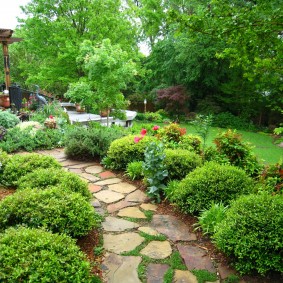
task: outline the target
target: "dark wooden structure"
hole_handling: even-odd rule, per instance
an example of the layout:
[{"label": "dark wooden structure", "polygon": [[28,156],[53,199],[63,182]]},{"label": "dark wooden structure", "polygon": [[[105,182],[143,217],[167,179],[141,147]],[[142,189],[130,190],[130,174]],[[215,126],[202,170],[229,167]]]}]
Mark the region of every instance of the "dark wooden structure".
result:
[{"label": "dark wooden structure", "polygon": [[3,49],[4,63],[5,83],[5,89],[8,90],[11,84],[10,75],[10,63],[9,58],[8,45],[14,43],[14,42],[18,42],[22,40],[21,38],[12,38],[13,30],[9,29],[4,29],[0,28],[0,42],[2,43]]}]

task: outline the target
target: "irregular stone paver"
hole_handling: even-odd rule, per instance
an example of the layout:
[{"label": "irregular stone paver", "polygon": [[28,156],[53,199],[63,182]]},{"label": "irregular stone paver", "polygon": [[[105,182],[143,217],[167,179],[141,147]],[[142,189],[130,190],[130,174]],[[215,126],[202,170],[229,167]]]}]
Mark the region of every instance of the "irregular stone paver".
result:
[{"label": "irregular stone paver", "polygon": [[127,207],[122,209],[118,212],[118,216],[123,217],[129,217],[141,219],[146,219],[146,218],[145,214],[136,207]]},{"label": "irregular stone paver", "polygon": [[122,180],[118,178],[110,178],[112,179],[108,179],[96,182],[97,185],[101,185],[101,186],[105,185],[109,185],[121,182]]},{"label": "irregular stone paver", "polygon": [[172,249],[170,243],[167,241],[151,241],[145,248],[140,251],[140,253],[154,259],[164,259],[171,255],[172,251]]},{"label": "irregular stone paver", "polygon": [[218,264],[218,269],[220,277],[222,280],[226,279],[229,275],[236,274],[236,271],[234,269],[230,268],[227,266],[223,266],[222,264]]},{"label": "irregular stone paver", "polygon": [[145,233],[149,235],[155,236],[160,235],[157,231],[149,227],[139,227],[138,230]]},{"label": "irregular stone paver", "polygon": [[118,201],[124,198],[124,195],[116,192],[105,190],[101,191],[97,193],[94,193],[94,195],[98,200],[103,201],[103,202],[108,204],[111,203]]},{"label": "irregular stone paver", "polygon": [[79,175],[81,176],[81,177],[86,179],[92,182],[97,182],[95,181],[101,180],[99,178],[91,174],[87,173],[83,173]]},{"label": "irregular stone paver", "polygon": [[215,273],[216,271],[211,259],[210,258],[204,250],[198,247],[187,245],[178,244],[177,247],[181,255],[184,260],[186,265],[189,270],[196,269],[202,269],[207,270],[210,272]]},{"label": "irregular stone paver", "polygon": [[106,179],[116,177],[116,175],[110,171],[105,171],[103,172],[98,174],[101,179]]},{"label": "irregular stone paver", "polygon": [[112,253],[108,254],[107,254],[105,258],[102,266],[103,272],[103,277],[106,283],[141,283],[140,279],[139,281],[137,270],[138,266],[141,262],[141,257],[129,256],[121,256]]},{"label": "irregular stone paver", "polygon": [[119,254],[123,252],[127,252],[132,250],[134,249],[141,244],[144,240],[145,239],[136,233],[132,232],[127,232],[129,233],[123,233],[114,235],[110,234],[105,234],[103,235],[104,245],[105,250]]},{"label": "irregular stone paver", "polygon": [[175,217],[170,215],[154,215],[151,224],[151,226],[159,232],[159,233],[164,234],[171,240],[174,241],[191,241],[196,240],[196,236],[194,233],[190,233],[188,229],[187,225],[186,225]]},{"label": "irregular stone paver", "polygon": [[81,169],[87,167],[87,166],[91,166],[95,163],[91,163],[87,162],[85,163],[81,163],[68,166],[70,168],[77,168]]},{"label": "irregular stone paver", "polygon": [[84,171],[82,169],[78,168],[68,168],[68,172],[69,171],[73,173],[80,174]]},{"label": "irregular stone paver", "polygon": [[95,199],[91,201],[91,205],[95,208],[100,208],[101,206],[100,202],[96,199]]},{"label": "irregular stone paver", "polygon": [[66,161],[61,162],[61,164],[63,167],[75,165],[79,164],[83,164],[82,163],[81,161],[70,160],[66,160]]},{"label": "irregular stone paver", "polygon": [[156,211],[157,209],[157,205],[152,204],[148,203],[144,203],[143,205],[142,203],[140,207],[145,210]]},{"label": "irregular stone paver", "polygon": [[125,182],[121,182],[121,183],[110,185],[108,187],[110,190],[115,191],[121,193],[128,194],[136,190],[136,187],[130,184]]},{"label": "irregular stone paver", "polygon": [[142,203],[148,200],[148,198],[145,193],[140,190],[137,190],[133,192],[126,196],[125,200],[128,201],[133,202]]},{"label": "irregular stone paver", "polygon": [[130,221],[110,216],[108,218],[107,216],[105,220],[102,224],[104,230],[108,232],[118,232],[127,230],[139,227],[139,225]]},{"label": "irregular stone paver", "polygon": [[92,165],[94,166],[89,166],[85,168],[85,172],[91,174],[97,174],[103,171],[103,167],[98,165]]},{"label": "irregular stone paver", "polygon": [[123,208],[136,205],[136,204],[132,202],[128,202],[124,200],[120,201],[119,202],[108,205],[107,208],[108,212],[111,213],[118,211]]},{"label": "irregular stone paver", "polygon": [[106,213],[106,211],[101,207],[97,207],[96,209],[95,207],[95,212],[96,212],[100,215],[104,217],[105,217]]},{"label": "irregular stone paver", "polygon": [[165,264],[156,264],[150,263],[147,268],[147,283],[162,283],[163,281],[164,274],[165,274],[169,267],[169,265]]},{"label": "irregular stone paver", "polygon": [[96,193],[100,191],[101,191],[102,187],[103,186],[94,185],[96,184],[89,183],[88,186],[88,190],[92,193]]},{"label": "irregular stone paver", "polygon": [[173,280],[174,283],[198,283],[198,281],[195,275],[193,275],[190,271],[176,270],[175,271],[175,272]]}]

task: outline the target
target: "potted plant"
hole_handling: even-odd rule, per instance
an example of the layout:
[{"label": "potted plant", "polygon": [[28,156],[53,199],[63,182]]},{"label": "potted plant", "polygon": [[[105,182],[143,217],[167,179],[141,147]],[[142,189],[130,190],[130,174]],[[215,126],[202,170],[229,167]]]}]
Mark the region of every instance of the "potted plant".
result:
[{"label": "potted plant", "polygon": [[8,90],[4,90],[3,92],[4,93],[0,95],[0,104],[1,106],[6,108],[10,107],[10,103],[9,92]]}]

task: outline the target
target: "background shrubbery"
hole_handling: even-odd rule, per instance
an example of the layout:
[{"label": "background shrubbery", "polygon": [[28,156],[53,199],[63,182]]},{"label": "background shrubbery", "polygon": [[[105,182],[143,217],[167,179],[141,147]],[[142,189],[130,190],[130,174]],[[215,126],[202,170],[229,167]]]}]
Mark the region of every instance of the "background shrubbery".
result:
[{"label": "background shrubbery", "polygon": [[90,264],[87,260],[85,256],[76,245],[74,240],[65,235],[52,234],[49,232],[38,229],[31,229],[23,227],[19,227],[18,229],[12,228],[6,230],[5,233],[0,235],[0,281],[8,283],[23,282],[37,283],[38,282],[64,282],[68,283],[81,282],[87,283],[102,282],[97,278],[92,276]]},{"label": "background shrubbery", "polygon": [[18,117],[14,114],[13,114],[9,111],[0,111],[0,126],[2,126],[7,129],[7,128],[11,128],[18,124],[20,121]]},{"label": "background shrubbery", "polygon": [[0,226],[2,231],[10,226],[21,225],[26,225],[29,227],[43,227],[55,233],[64,233],[74,237],[86,235],[94,226],[98,225],[99,215],[95,214],[94,210],[90,203],[83,198],[80,194],[76,193],[65,192],[57,188],[53,188],[53,189],[38,191],[30,189],[19,191],[10,196],[7,197],[0,202]]}]

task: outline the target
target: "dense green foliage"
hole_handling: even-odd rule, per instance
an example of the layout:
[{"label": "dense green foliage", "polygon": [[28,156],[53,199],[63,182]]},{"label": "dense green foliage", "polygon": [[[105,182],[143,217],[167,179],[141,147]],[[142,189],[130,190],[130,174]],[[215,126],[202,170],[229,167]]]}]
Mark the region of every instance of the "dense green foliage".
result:
[{"label": "dense green foliage", "polygon": [[111,128],[99,126],[95,127],[94,125],[88,127],[76,126],[72,128],[69,128],[65,135],[65,152],[67,156],[72,158],[79,159],[88,159],[96,157],[104,157],[106,154],[111,142],[123,136],[123,130],[118,128]]},{"label": "dense green foliage", "polygon": [[210,162],[201,167],[197,168],[186,176],[179,184],[173,193],[171,199],[184,213],[198,213],[202,210],[209,209],[212,203],[218,203],[222,202],[226,206],[230,201],[237,198],[242,194],[246,194],[252,191],[251,190],[253,185],[253,180],[247,176],[243,170],[233,166],[225,165],[220,165],[214,162]]},{"label": "dense green foliage", "polygon": [[1,231],[9,227],[19,225],[26,225],[35,228],[42,227],[55,233],[64,233],[74,237],[86,235],[93,227],[98,225],[99,216],[95,213],[93,208],[89,202],[84,199],[80,194],[76,193],[65,192],[58,188],[52,188],[54,189],[36,191],[38,190],[28,189],[18,191],[12,195],[7,197],[0,202],[0,223]]},{"label": "dense green foliage", "polygon": [[84,181],[77,175],[71,172],[66,172],[65,170],[56,168],[40,168],[26,174],[17,181],[18,189],[25,189],[27,188],[37,190],[42,190],[51,188],[56,187],[63,191],[80,193],[83,196],[90,201],[91,195],[88,189],[88,184]]},{"label": "dense green foliage", "polygon": [[164,163],[168,171],[168,175],[169,179],[176,179],[180,180],[184,178],[188,173],[192,171],[197,167],[201,166],[202,164],[202,160],[200,156],[195,153],[188,150],[178,149],[166,149],[165,152],[165,156]]},{"label": "dense green foliage", "polygon": [[91,275],[91,267],[85,256],[76,244],[74,240],[65,235],[54,234],[40,229],[32,229],[24,227],[20,227],[16,229],[14,228],[7,229],[4,233],[0,235],[0,281],[9,283],[20,282],[28,282],[32,283],[41,282],[55,282],[78,283],[82,282],[87,283],[102,282]]},{"label": "dense green foliage", "polygon": [[2,181],[10,185],[17,186],[19,178],[24,176],[28,173],[32,172],[37,169],[42,168],[61,168],[61,164],[52,157],[39,155],[40,154],[31,153],[33,154],[29,154],[19,155],[19,154],[11,156],[6,165],[4,169],[2,177]]},{"label": "dense green foliage", "polygon": [[2,173],[10,157],[9,156],[6,152],[1,149],[0,150],[0,173]]},{"label": "dense green foliage", "polygon": [[126,174],[129,178],[133,180],[138,179],[136,180],[142,179],[144,175],[143,172],[143,161],[135,161],[128,163],[126,169]]},{"label": "dense green foliage", "polygon": [[18,117],[14,114],[9,111],[0,111],[0,126],[2,126],[7,129],[7,128],[11,128],[18,124],[20,121]]},{"label": "dense green foliage", "polygon": [[112,142],[107,153],[107,157],[110,161],[111,167],[117,169],[125,169],[128,163],[135,161],[144,161],[144,153],[147,146],[150,142],[156,140],[156,138],[149,136],[144,136],[139,142],[135,143],[134,138],[135,140],[135,135],[128,135],[130,136],[123,137]]},{"label": "dense green foliage", "polygon": [[233,258],[237,270],[241,273],[250,273],[256,271],[263,274],[269,271],[276,271],[283,272],[283,265],[282,267],[283,256],[282,252],[283,246],[283,201],[282,196],[273,196],[266,194],[253,195],[243,196],[236,200],[227,211],[226,217],[217,228],[214,237],[215,242],[218,248]]}]

